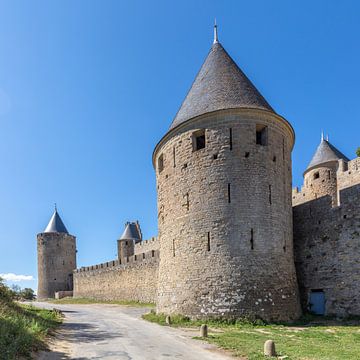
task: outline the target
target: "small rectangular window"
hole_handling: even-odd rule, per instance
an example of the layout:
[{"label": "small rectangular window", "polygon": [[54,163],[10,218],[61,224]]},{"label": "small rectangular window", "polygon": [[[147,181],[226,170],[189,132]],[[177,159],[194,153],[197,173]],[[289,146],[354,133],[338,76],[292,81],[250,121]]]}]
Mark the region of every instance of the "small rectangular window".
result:
[{"label": "small rectangular window", "polygon": [[193,134],[193,151],[197,151],[201,149],[205,148],[206,142],[205,134],[205,130],[201,130],[196,132]]},{"label": "small rectangular window", "polygon": [[173,167],[176,167],[176,150],[174,145],[173,150]]},{"label": "small rectangular window", "polygon": [[164,167],[164,159],[163,154],[161,154],[158,159],[158,172],[161,173],[163,171]]},{"label": "small rectangular window", "polygon": [[317,173],[314,173],[314,179],[318,179],[320,176],[319,172],[315,172]]},{"label": "small rectangular window", "polygon": [[250,240],[251,250],[255,249],[254,248],[254,231],[252,227],[251,229],[251,236]]},{"label": "small rectangular window", "polygon": [[259,125],[256,125],[256,143],[257,145],[266,146],[267,144],[267,126],[261,125],[257,124]]},{"label": "small rectangular window", "polygon": [[210,241],[211,237],[210,236],[210,232],[208,232],[207,235],[207,251],[210,251]]},{"label": "small rectangular window", "polygon": [[231,185],[232,184],[228,183],[228,203],[231,203]]}]

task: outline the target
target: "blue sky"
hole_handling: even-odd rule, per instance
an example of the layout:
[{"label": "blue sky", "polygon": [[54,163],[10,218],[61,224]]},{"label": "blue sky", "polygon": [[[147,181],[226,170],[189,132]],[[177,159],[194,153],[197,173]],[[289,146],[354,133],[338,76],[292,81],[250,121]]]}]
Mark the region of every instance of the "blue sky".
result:
[{"label": "blue sky", "polygon": [[126,1],[40,1],[0,0],[0,157],[1,165],[0,190],[0,273],[32,276],[35,280],[18,282],[22,286],[36,287],[37,268],[36,257],[36,234],[44,229],[51,216],[55,201],[69,231],[77,237],[79,266],[102,262],[114,258],[116,254],[116,240],[128,220],[139,220],[146,238],[157,234],[155,177],[151,162],[153,148],[168,128],[211,46],[214,17],[218,20],[220,41],[277,112],[290,120],[296,132],[296,143],[293,154],[294,185],[301,185],[303,172],[319,142],[322,129],[330,135],[330,140],[349,157],[355,157],[355,150],[360,144],[359,137],[360,29],[358,1],[287,1],[283,0],[223,1],[142,1],[138,0]]}]

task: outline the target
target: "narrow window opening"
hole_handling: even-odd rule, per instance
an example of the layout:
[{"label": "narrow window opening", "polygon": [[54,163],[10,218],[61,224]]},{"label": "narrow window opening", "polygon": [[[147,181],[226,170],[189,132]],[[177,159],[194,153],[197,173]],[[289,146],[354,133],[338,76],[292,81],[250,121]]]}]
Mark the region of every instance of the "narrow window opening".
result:
[{"label": "narrow window opening", "polygon": [[176,167],[176,154],[175,145],[173,148],[173,167]]},{"label": "narrow window opening", "polygon": [[126,247],[128,245],[128,241],[126,241],[125,243]]},{"label": "narrow window opening", "polygon": [[141,254],[143,255],[143,259],[145,259],[145,253]]},{"label": "narrow window opening", "polygon": [[316,179],[318,179],[320,176],[319,172],[318,172],[314,173],[314,174],[313,178]]},{"label": "narrow window opening", "polygon": [[347,215],[343,215],[343,218],[346,219],[347,217]]},{"label": "narrow window opening", "polygon": [[232,132],[232,128],[230,128],[229,131],[229,145],[231,151],[233,147],[233,145]]},{"label": "narrow window opening", "polygon": [[256,125],[256,144],[263,146],[266,146],[267,144],[267,126],[261,125],[257,124],[259,125]]},{"label": "narrow window opening", "polygon": [[269,186],[269,203],[271,206],[272,202],[272,188],[270,184]]},{"label": "narrow window opening", "polygon": [[188,165],[187,164],[186,162],[183,166],[184,169],[186,169]]},{"label": "narrow window opening", "polygon": [[137,255],[134,255],[134,260],[137,261]]},{"label": "narrow window opening", "polygon": [[232,184],[228,183],[228,203],[231,203],[231,185]]},{"label": "narrow window opening", "polygon": [[210,251],[210,243],[211,237],[210,236],[210,232],[208,232],[207,235],[207,251]]},{"label": "narrow window opening", "polygon": [[283,161],[285,161],[285,140],[283,136],[282,152],[283,154]]},{"label": "narrow window opening", "polygon": [[201,149],[205,148],[206,142],[205,134],[205,130],[201,130],[196,132],[195,132],[192,137],[193,141],[193,151],[197,151]]},{"label": "narrow window opening", "polygon": [[276,162],[277,158],[276,160],[276,156],[273,157],[273,162]]},{"label": "narrow window opening", "polygon": [[284,231],[284,238],[283,251],[286,252],[286,234]]},{"label": "narrow window opening", "polygon": [[328,170],[328,179],[331,179],[331,172],[332,171]]},{"label": "narrow window opening", "polygon": [[255,249],[254,248],[254,231],[252,227],[251,229],[251,239],[250,237],[251,250]]},{"label": "narrow window opening", "polygon": [[161,154],[158,159],[158,172],[161,173],[163,171],[164,167],[164,159],[163,154]]},{"label": "narrow window opening", "polygon": [[152,250],[152,257],[156,256],[155,255],[155,250]]},{"label": "narrow window opening", "polygon": [[218,158],[218,154],[214,154],[213,157],[214,161],[215,160]]},{"label": "narrow window opening", "polygon": [[245,152],[245,158],[247,158],[251,155],[250,154],[249,152]]},{"label": "narrow window opening", "polygon": [[173,238],[173,257],[175,257],[175,241]]},{"label": "narrow window opening", "polygon": [[189,210],[189,204],[190,206],[189,201],[189,193],[186,193],[184,196],[185,200],[185,204],[184,204],[187,210],[188,212]]}]

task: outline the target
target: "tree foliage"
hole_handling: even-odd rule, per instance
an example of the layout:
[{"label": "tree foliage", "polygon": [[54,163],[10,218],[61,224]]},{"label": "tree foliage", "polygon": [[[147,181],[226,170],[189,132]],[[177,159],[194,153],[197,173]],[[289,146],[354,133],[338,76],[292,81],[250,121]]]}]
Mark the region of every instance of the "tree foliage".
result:
[{"label": "tree foliage", "polygon": [[359,158],[360,156],[360,147],[358,147],[356,151],[356,154]]}]

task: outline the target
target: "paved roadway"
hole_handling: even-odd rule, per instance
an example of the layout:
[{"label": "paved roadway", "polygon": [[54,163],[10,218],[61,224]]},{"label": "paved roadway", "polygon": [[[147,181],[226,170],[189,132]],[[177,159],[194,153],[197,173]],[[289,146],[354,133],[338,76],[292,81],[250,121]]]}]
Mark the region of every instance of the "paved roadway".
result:
[{"label": "paved roadway", "polygon": [[57,333],[56,337],[51,342],[50,347],[52,351],[39,353],[38,360],[76,359],[81,360],[87,359],[146,360],[176,359],[193,360],[228,360],[233,358],[220,351],[214,346],[202,341],[191,339],[199,333],[192,330],[181,330],[150,323],[141,319],[141,315],[149,309],[102,304],[80,305],[62,305],[37,302],[33,305],[48,308],[56,308],[61,310],[65,316],[64,322]]}]

